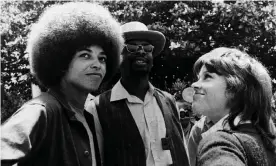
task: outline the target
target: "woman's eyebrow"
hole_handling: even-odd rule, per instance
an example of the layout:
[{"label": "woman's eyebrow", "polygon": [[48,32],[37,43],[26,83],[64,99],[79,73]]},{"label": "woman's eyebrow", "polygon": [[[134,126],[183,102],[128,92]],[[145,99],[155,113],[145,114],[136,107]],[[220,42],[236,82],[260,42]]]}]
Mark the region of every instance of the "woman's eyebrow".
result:
[{"label": "woman's eyebrow", "polygon": [[100,54],[100,55],[104,55],[107,56],[105,51],[101,51]]},{"label": "woman's eyebrow", "polygon": [[87,48],[81,48],[76,51],[84,51],[93,52],[91,49]]}]

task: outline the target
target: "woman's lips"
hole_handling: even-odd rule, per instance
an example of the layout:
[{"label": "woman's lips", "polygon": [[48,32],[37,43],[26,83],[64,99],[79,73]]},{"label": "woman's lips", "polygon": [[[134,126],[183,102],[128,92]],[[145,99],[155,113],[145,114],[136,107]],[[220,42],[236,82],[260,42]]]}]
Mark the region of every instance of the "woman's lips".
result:
[{"label": "woman's lips", "polygon": [[102,74],[100,73],[87,73],[89,74],[85,74],[89,76],[94,76],[101,77],[102,79]]},{"label": "woman's lips", "polygon": [[194,93],[193,97],[193,101],[195,101],[202,96],[204,96],[204,94],[202,93]]}]

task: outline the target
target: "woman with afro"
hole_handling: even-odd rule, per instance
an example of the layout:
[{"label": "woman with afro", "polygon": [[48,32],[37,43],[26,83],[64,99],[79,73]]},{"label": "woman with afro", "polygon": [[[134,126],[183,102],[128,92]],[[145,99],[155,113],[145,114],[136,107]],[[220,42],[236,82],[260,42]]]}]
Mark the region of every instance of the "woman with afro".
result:
[{"label": "woman with afro", "polygon": [[124,40],[120,31],[120,24],[113,18],[108,10],[101,6],[93,3],[83,2],[72,2],[59,5],[55,5],[47,9],[32,28],[29,37],[27,48],[30,58],[30,62],[31,72],[40,84],[47,88],[47,92],[43,93],[39,96],[27,102],[6,121],[2,124],[1,147],[1,163],[4,165],[38,165],[59,166],[102,165],[99,145],[97,136],[95,130],[94,117],[84,109],[84,104],[88,94],[93,92],[98,89],[100,85],[108,82],[115,72],[119,64],[120,54],[123,47]]}]

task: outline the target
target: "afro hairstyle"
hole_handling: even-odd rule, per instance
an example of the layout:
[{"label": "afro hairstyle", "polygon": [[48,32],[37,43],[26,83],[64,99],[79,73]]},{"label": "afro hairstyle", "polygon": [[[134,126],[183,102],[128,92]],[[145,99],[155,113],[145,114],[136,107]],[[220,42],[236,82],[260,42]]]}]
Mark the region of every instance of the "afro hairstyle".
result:
[{"label": "afro hairstyle", "polygon": [[107,71],[102,83],[107,83],[116,72],[120,62],[120,55],[124,45],[124,40],[120,29],[120,25],[115,18],[113,18],[109,11],[102,6],[95,3],[83,2],[70,2],[61,5],[61,4],[52,6],[46,9],[37,22],[33,26],[29,35],[27,46],[27,52],[29,53],[29,57],[31,72],[40,84],[47,88],[59,85],[61,80],[67,71],[74,55],[79,48],[94,45],[98,45],[102,47],[107,56]]}]

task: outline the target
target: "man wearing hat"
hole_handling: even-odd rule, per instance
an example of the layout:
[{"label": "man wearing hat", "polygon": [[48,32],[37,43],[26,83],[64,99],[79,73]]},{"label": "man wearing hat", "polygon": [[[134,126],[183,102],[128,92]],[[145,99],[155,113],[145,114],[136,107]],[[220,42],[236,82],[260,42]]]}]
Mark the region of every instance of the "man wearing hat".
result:
[{"label": "man wearing hat", "polygon": [[32,73],[41,84],[49,90],[26,103],[5,122],[1,126],[1,164],[6,165],[61,166],[98,166],[102,165],[99,146],[99,140],[95,130],[94,117],[84,109],[84,104],[88,94],[97,90],[100,84],[108,81],[119,66],[120,55],[123,48],[124,40],[120,29],[120,25],[111,15],[109,11],[102,6],[86,2],[73,2],[60,5],[55,5],[48,8],[34,25],[31,31],[28,42],[28,50],[30,58],[30,65]]},{"label": "man wearing hat", "polygon": [[171,95],[154,87],[149,81],[149,74],[153,66],[153,58],[162,51],[165,44],[165,38],[163,34],[159,32],[150,30],[142,23],[138,22],[130,22],[120,26],[125,38],[125,46],[122,53],[122,58],[120,67],[121,71],[121,78],[112,89],[103,93],[94,100],[101,125],[104,139],[104,164],[108,166],[118,165],[123,166],[152,166],[175,165],[188,166],[189,162],[186,147],[184,143],[183,133],[180,123],[176,104]]}]

